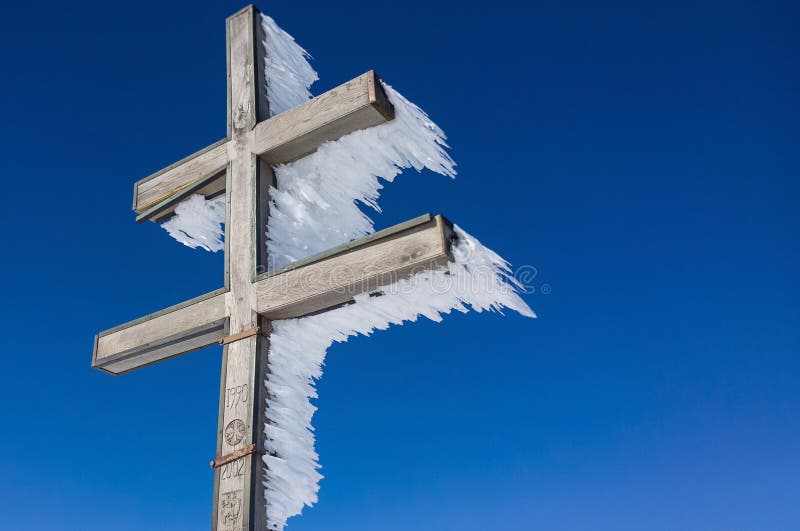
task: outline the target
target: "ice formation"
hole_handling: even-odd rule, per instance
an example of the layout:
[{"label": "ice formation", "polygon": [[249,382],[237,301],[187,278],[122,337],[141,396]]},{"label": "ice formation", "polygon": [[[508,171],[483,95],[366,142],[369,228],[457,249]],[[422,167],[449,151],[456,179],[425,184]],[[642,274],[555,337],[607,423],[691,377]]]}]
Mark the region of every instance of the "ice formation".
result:
[{"label": "ice formation", "polygon": [[266,50],[264,67],[270,115],[273,116],[301,104],[312,97],[309,88],[318,78],[318,74],[310,65],[308,61],[310,54],[296,43],[293,37],[279,27],[271,17],[265,15],[261,15],[262,30],[265,36],[265,43]]},{"label": "ice formation", "polygon": [[276,167],[277,188],[269,190],[272,203],[267,231],[270,269],[274,269],[368,234],[374,231],[372,220],[359,209],[358,202],[380,211],[377,201],[382,186],[380,178],[390,182],[405,168],[428,169],[447,176],[455,177],[454,162],[445,150],[447,146],[445,134],[424,112],[389,86],[384,84],[389,99],[395,108],[395,118],[383,124],[349,134],[335,141],[322,144],[316,152],[295,162]]},{"label": "ice formation", "polygon": [[353,304],[304,318],[277,321],[273,323],[268,361],[270,372],[266,384],[269,391],[266,431],[268,454],[263,457],[268,466],[265,497],[270,530],[282,530],[288,518],[301,512],[302,508],[316,502],[320,476],[311,420],[316,408],[309,400],[316,397],[315,380],[320,378],[327,348],[334,342],[345,342],[351,335],[365,335],[424,316],[438,322],[453,309],[460,312],[511,309],[529,317],[536,316],[515,291],[517,286],[506,261],[456,226],[457,242],[453,248],[454,261],[445,268],[418,274],[381,289],[382,296],[359,295]]},{"label": "ice formation", "polygon": [[[310,401],[317,397],[315,383],[321,376],[327,347],[357,334],[364,335],[425,317],[437,322],[452,311],[499,311],[506,307],[531,318],[536,316],[516,292],[517,284],[506,261],[457,226],[457,239],[452,249],[454,260],[448,266],[416,275],[381,288],[380,294],[359,294],[351,304],[304,318],[274,321],[270,338],[266,435],[266,476],[264,480],[269,530],[282,531],[288,519],[316,502],[321,477],[311,421],[316,408]],[[362,204],[379,212],[378,200],[383,180],[390,182],[406,168],[427,169],[453,178],[456,174],[443,131],[419,108],[386,84],[382,85],[395,109],[395,118],[385,124],[356,132],[320,146],[314,154],[275,169],[278,187],[270,190],[271,203],[267,230],[270,270],[374,232],[373,221],[359,208]],[[262,15],[261,28],[266,50],[264,66],[270,115],[278,114],[311,98],[308,88],[318,77],[307,61],[309,54],[269,17]],[[190,247],[216,251],[224,248],[225,195],[209,200],[195,194],[177,206],[175,216],[162,225],[175,239]]]},{"label": "ice formation", "polygon": [[208,200],[201,195],[194,194],[176,206],[175,215],[166,222],[161,225],[173,238],[191,248],[200,248],[213,252],[224,249],[223,235],[223,228],[225,221],[226,199],[224,194]]},{"label": "ice formation", "polygon": [[[293,37],[280,28],[272,18],[261,14],[262,45],[266,48],[264,70],[270,115],[273,116],[306,101],[312,97],[308,89],[318,78],[317,72],[308,63],[309,54],[295,42]],[[195,195],[178,204],[176,213],[180,211],[186,214],[176,215],[162,225],[173,238],[192,248],[201,248],[213,252],[223,248],[223,230],[219,223],[224,224],[225,215],[224,196],[220,211],[218,199],[207,200],[205,207],[201,203],[203,196]]]}]

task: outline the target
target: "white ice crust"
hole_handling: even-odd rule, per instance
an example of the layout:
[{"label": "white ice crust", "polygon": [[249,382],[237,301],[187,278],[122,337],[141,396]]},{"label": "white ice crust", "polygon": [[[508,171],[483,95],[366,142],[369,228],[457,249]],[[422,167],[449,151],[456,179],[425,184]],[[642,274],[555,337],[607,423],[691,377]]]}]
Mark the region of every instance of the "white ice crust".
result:
[{"label": "white ice crust", "polygon": [[214,252],[224,249],[224,235],[223,228],[225,221],[226,199],[224,194],[208,200],[201,195],[195,194],[177,205],[174,216],[161,225],[171,236],[181,243],[191,248],[199,248],[207,251]]},{"label": "white ice crust", "polygon": [[337,140],[322,144],[316,152],[295,162],[276,167],[277,188],[269,190],[272,202],[268,224],[269,269],[274,269],[374,232],[373,221],[358,207],[360,203],[380,212],[377,201],[382,187],[381,179],[390,182],[406,168],[427,169],[451,177],[455,176],[455,163],[446,151],[446,136],[427,114],[388,85],[384,84],[389,99],[395,108],[395,118],[383,124],[351,133]]},{"label": "white ice crust", "polygon": [[421,273],[381,289],[382,296],[358,295],[353,304],[308,317],[273,322],[268,359],[269,375],[265,383],[268,388],[265,461],[268,467],[265,496],[270,530],[282,530],[287,519],[316,502],[320,478],[318,456],[314,448],[314,433],[311,421],[316,408],[310,400],[317,398],[315,383],[321,376],[327,348],[334,342],[343,342],[353,335],[369,335],[374,331],[414,321],[421,315],[437,322],[452,311],[499,311],[509,308],[529,317],[536,316],[514,289],[518,286],[507,263],[503,259],[460,228],[454,227],[458,239],[452,250],[454,259],[447,268]]},{"label": "white ice crust", "polygon": [[278,26],[272,18],[261,14],[262,29],[265,35],[266,52],[265,57],[265,73],[270,115],[273,116],[292,108],[306,101],[312,97],[309,88],[318,78],[318,74],[311,66],[308,61],[310,54],[296,43],[293,37]]},{"label": "white ice crust", "polygon": [[[272,116],[302,103],[313,97],[308,89],[319,77],[308,61],[309,54],[295,42],[293,37],[280,28],[271,17],[261,15],[262,32],[266,49],[264,66],[264,70],[270,114]],[[223,249],[225,213],[225,200],[217,198],[206,201],[206,205],[202,206],[203,196],[193,195],[176,206],[176,215],[161,225],[173,238],[187,246],[214,252]]]},{"label": "white ice crust", "polygon": [[[441,269],[424,272],[381,288],[379,293],[357,295],[352,304],[308,317],[273,322],[268,359],[266,441],[266,476],[264,480],[269,530],[283,530],[287,520],[316,502],[321,478],[311,422],[316,408],[310,400],[317,398],[315,383],[322,375],[322,367],[328,347],[356,335],[369,335],[374,331],[414,321],[421,315],[437,322],[451,312],[514,310],[527,317],[536,316],[516,292],[517,284],[506,261],[457,226],[457,239],[452,248],[453,262]],[[377,203],[384,181],[390,182],[406,168],[428,169],[449,177],[456,176],[455,163],[446,151],[446,135],[422,110],[384,83],[387,95],[395,108],[395,118],[384,124],[347,135],[336,141],[324,143],[316,152],[295,162],[274,168],[278,186],[270,190],[271,206],[267,225],[269,269],[274,269],[374,232],[373,222],[360,208],[360,204],[381,211]],[[307,101],[311,96],[308,89],[318,76],[307,60],[310,55],[269,17],[262,15],[261,23],[266,47],[264,68],[271,116]],[[224,249],[225,195],[208,200],[195,194],[177,206],[175,216],[161,225],[172,237],[187,246],[215,252]]]}]

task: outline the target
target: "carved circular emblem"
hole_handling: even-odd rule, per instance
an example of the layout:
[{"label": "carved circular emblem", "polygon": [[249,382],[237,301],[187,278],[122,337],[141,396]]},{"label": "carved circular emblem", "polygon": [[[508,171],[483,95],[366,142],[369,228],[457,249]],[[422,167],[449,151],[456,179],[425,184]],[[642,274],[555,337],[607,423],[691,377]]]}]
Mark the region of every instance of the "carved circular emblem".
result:
[{"label": "carved circular emblem", "polygon": [[241,419],[235,419],[227,424],[224,431],[224,436],[227,443],[231,446],[235,446],[241,442],[246,436],[246,425]]}]

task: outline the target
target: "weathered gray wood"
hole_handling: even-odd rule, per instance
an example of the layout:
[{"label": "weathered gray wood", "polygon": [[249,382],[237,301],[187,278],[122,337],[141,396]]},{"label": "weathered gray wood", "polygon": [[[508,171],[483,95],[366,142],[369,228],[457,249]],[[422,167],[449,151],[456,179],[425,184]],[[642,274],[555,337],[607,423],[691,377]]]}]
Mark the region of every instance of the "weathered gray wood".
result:
[{"label": "weathered gray wood", "polygon": [[[426,214],[413,219],[257,277],[255,284],[248,284],[256,299],[253,310],[269,318],[295,317],[347,302],[357,293],[369,291],[418,271],[447,263],[449,252],[450,224],[440,216]],[[97,337],[92,366],[116,375],[216,343],[225,335],[225,319],[229,312],[226,303],[227,290],[223,288],[100,333]]]},{"label": "weathered gray wood", "polygon": [[216,344],[220,337],[224,335],[225,320],[224,318],[209,324],[189,329],[146,345],[141,348],[118,354],[103,360],[95,367],[111,374],[119,375],[171,358],[175,357]]},{"label": "weathered gray wood", "polygon": [[[269,323],[261,320],[255,310],[255,295],[252,283],[255,276],[259,246],[263,244],[263,227],[257,227],[257,201],[259,197],[258,161],[254,149],[254,136],[250,134],[257,121],[258,96],[266,93],[263,79],[256,64],[258,12],[252,5],[227,19],[228,65],[228,149],[227,215],[225,228],[227,277],[226,312],[229,317],[228,334],[234,334],[259,326],[268,327]],[[225,403],[221,410],[218,426],[217,458],[221,458],[245,446],[258,443],[264,420],[261,393],[265,376],[266,337],[257,335],[224,345],[223,351],[224,386],[226,390],[249,389],[248,399]],[[213,531],[253,530],[266,528],[266,514],[263,501],[264,462],[258,454],[251,454],[215,470]]]},{"label": "weathered gray wood", "polygon": [[368,240],[336,254],[318,260],[303,266],[286,270],[276,275],[263,275],[255,284],[258,301],[258,312],[269,319],[282,319],[302,316],[345,303],[358,294],[373,291],[419,272],[446,265],[450,258],[450,245],[451,225],[441,216],[436,216],[428,221],[387,234],[380,238]]},{"label": "weathered gray wood", "polygon": [[183,189],[210,176],[224,171],[228,161],[228,139],[223,139],[200,151],[189,156],[170,166],[135,183],[134,188],[134,209],[137,213],[141,213],[163,201]]},{"label": "weathered gray wood", "polygon": [[[422,270],[444,266],[449,259],[451,225],[440,216],[423,216],[268,273],[262,274],[266,260],[265,229],[269,206],[268,189],[274,182],[273,165],[293,161],[316,150],[321,143],[391,120],[395,112],[373,70],[295,108],[268,119],[269,105],[262,68],[264,56],[257,10],[250,5],[227,19],[228,120],[226,138],[135,184],[134,207],[139,220],[161,221],[173,215],[176,203],[197,192],[207,197],[226,192],[225,279],[224,288],[99,334],[95,340],[93,365],[116,375],[229,338],[223,346],[216,462],[225,463],[215,470],[212,521],[212,531],[251,531],[267,527],[263,485],[265,466],[258,453],[230,454],[251,446],[263,450],[268,342],[272,318],[297,317],[345,303],[358,293],[375,290]],[[259,326],[260,334],[239,333]]]},{"label": "weathered gray wood", "polygon": [[384,92],[377,75],[374,71],[370,71],[305,103],[286,111],[258,124],[254,132],[256,152],[272,165],[291,162],[315,151],[323,142],[337,139],[354,131],[382,124],[394,118],[394,110]]},{"label": "weathered gray wood", "polygon": [[149,220],[159,223],[173,216],[177,205],[192,195],[199,194],[208,199],[212,198],[225,192],[225,185],[227,178],[226,166],[216,173],[210,173],[202,177],[197,181],[175,192],[167,198],[151,207],[144,210],[141,214],[137,215],[136,221],[139,223]]},{"label": "weathered gray wood", "polygon": [[407,221],[385,229],[380,230],[358,239],[348,242],[327,250],[291,263],[259,275],[257,280],[280,274],[287,271],[294,269],[328,258],[341,254],[349,250],[366,245],[374,241],[382,239],[395,234],[428,222],[434,217],[427,213]]},{"label": "weathered gray wood", "polygon": [[255,224],[256,230],[262,231],[257,235],[261,239],[256,248],[256,268],[253,274],[257,275],[267,271],[268,257],[266,241],[266,232],[270,208],[269,192],[271,186],[277,186],[274,170],[263,158],[258,157],[258,180],[256,188],[259,195],[256,199],[256,219]]},{"label": "weathered gray wood", "polygon": [[[324,142],[334,140],[352,132],[384,123],[394,117],[394,111],[375,72],[370,71],[307,102],[243,130],[254,142],[253,152],[259,155],[267,164],[274,165],[293,161],[313,152]],[[171,166],[136,183],[134,190],[134,210],[138,213],[137,221],[151,220],[162,221],[173,214],[175,205],[187,195],[187,190],[207,196],[221,193],[224,189],[224,179],[213,179],[222,174],[227,167],[232,147],[229,140],[225,139]]]},{"label": "weathered gray wood", "polygon": [[114,374],[119,374],[165,359],[186,353],[215,343],[222,337],[226,314],[224,290],[213,292],[114,328],[98,334],[92,366]]}]

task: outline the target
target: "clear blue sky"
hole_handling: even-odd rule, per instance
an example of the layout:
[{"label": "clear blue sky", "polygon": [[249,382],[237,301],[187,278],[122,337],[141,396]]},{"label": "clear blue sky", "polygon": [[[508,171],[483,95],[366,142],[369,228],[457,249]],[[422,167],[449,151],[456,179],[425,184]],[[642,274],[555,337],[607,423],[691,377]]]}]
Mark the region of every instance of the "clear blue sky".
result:
[{"label": "clear blue sky", "polygon": [[[533,264],[553,293],[527,296],[539,320],[473,314],[406,326],[333,347],[329,354],[315,421],[324,476],[318,505],[290,523],[289,530],[784,530],[800,528],[800,291],[798,283],[798,11],[787,2],[511,2],[366,1],[294,2],[280,0],[259,4],[313,53],[321,77],[316,94],[372,68],[431,115],[448,133],[461,174],[455,182],[435,175],[406,174],[383,193],[381,228],[428,211],[444,213],[517,265]],[[0,347],[4,356],[0,495],[5,530],[202,530],[209,525],[221,350],[216,347],[118,378],[89,369],[94,333],[222,285],[222,257],[181,247],[154,224],[137,225],[130,210],[132,182],[225,135],[225,18],[243,3],[149,1],[7,3],[0,18],[0,143],[3,154],[3,303]]]}]

